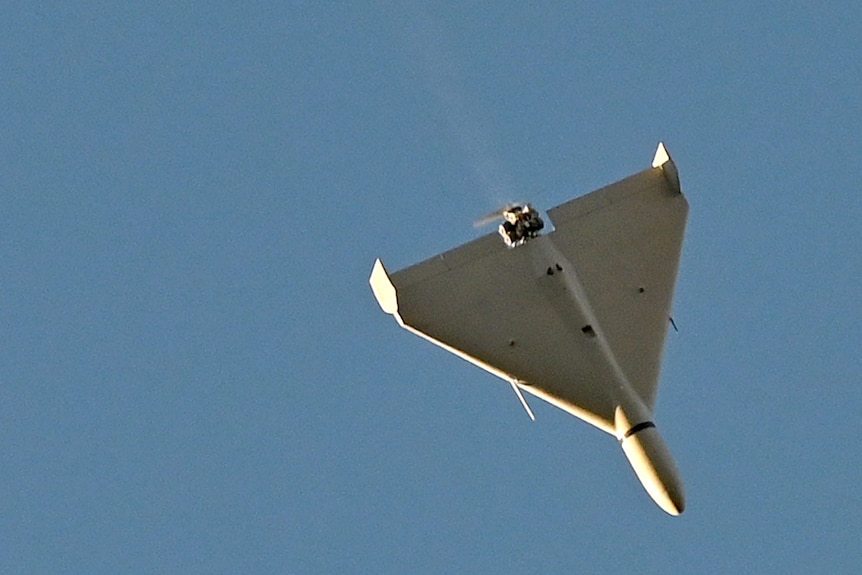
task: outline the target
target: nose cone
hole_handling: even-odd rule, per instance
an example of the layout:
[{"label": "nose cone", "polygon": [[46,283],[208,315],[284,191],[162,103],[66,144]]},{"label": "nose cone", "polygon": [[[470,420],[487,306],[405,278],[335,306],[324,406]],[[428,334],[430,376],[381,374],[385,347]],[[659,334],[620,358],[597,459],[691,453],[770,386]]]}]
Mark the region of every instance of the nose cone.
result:
[{"label": "nose cone", "polygon": [[654,501],[667,513],[674,516],[680,515],[685,510],[685,498],[684,487],[671,454],[658,431],[655,427],[645,428],[622,440],[622,447],[625,454],[642,485]]},{"label": "nose cone", "polygon": [[667,513],[673,516],[679,516],[685,509],[685,496],[681,485],[678,485],[676,489],[664,489],[662,493],[656,494],[650,493],[656,503]]}]

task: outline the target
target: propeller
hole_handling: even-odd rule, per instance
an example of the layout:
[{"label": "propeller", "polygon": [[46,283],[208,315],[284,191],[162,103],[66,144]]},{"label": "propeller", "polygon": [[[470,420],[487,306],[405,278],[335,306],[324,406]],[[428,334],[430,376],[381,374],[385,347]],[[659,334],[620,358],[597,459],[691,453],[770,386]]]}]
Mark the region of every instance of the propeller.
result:
[{"label": "propeller", "polygon": [[505,213],[513,208],[522,206],[526,204],[515,202],[509,202],[504,206],[492,212],[487,214],[473,223],[474,227],[477,228],[483,227],[496,221],[503,218]]}]

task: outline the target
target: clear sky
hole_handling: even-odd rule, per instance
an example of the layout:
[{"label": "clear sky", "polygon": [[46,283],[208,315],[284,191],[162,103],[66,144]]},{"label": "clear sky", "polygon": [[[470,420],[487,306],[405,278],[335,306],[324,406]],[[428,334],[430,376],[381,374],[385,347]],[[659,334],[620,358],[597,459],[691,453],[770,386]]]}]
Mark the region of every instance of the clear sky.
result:
[{"label": "clear sky", "polygon": [[[862,352],[862,194],[862,8],[858,2],[757,2],[483,3],[370,2],[210,3],[12,2],[0,6],[0,287],[0,573],[25,573],[852,573],[862,565]],[[680,333],[670,333],[656,418],[687,482],[687,510],[681,518],[669,518],[646,496],[613,438],[535,399],[536,423],[529,421],[508,385],[398,328],[378,307],[366,282],[376,256],[393,271],[483,234],[470,223],[508,200],[530,201],[546,209],[647,167],[660,139],[674,156],[691,209],[674,311]]]}]

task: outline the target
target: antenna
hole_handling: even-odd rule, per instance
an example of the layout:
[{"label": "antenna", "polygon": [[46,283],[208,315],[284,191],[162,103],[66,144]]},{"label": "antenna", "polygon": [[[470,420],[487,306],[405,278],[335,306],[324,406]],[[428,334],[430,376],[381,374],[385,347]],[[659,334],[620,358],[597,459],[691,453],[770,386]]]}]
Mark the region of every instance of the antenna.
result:
[{"label": "antenna", "polygon": [[532,421],[535,421],[535,416],[528,404],[519,387],[515,380],[510,380],[511,385],[516,394],[525,410]]}]

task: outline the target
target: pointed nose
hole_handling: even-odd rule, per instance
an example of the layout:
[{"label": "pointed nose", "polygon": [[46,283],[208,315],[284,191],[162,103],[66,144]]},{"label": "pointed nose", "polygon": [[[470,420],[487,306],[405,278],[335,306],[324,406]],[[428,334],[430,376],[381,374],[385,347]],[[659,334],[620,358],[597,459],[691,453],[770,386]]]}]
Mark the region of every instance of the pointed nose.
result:
[{"label": "pointed nose", "polygon": [[672,495],[665,490],[664,496],[653,497],[657,504],[667,513],[673,516],[679,516],[685,511],[685,498],[683,494],[679,492],[677,492]]},{"label": "pointed nose", "polygon": [[622,447],[625,454],[642,485],[654,501],[667,513],[673,516],[679,516],[685,509],[685,494],[682,482],[671,454],[656,428],[652,426],[643,428],[632,435],[622,438]]}]

